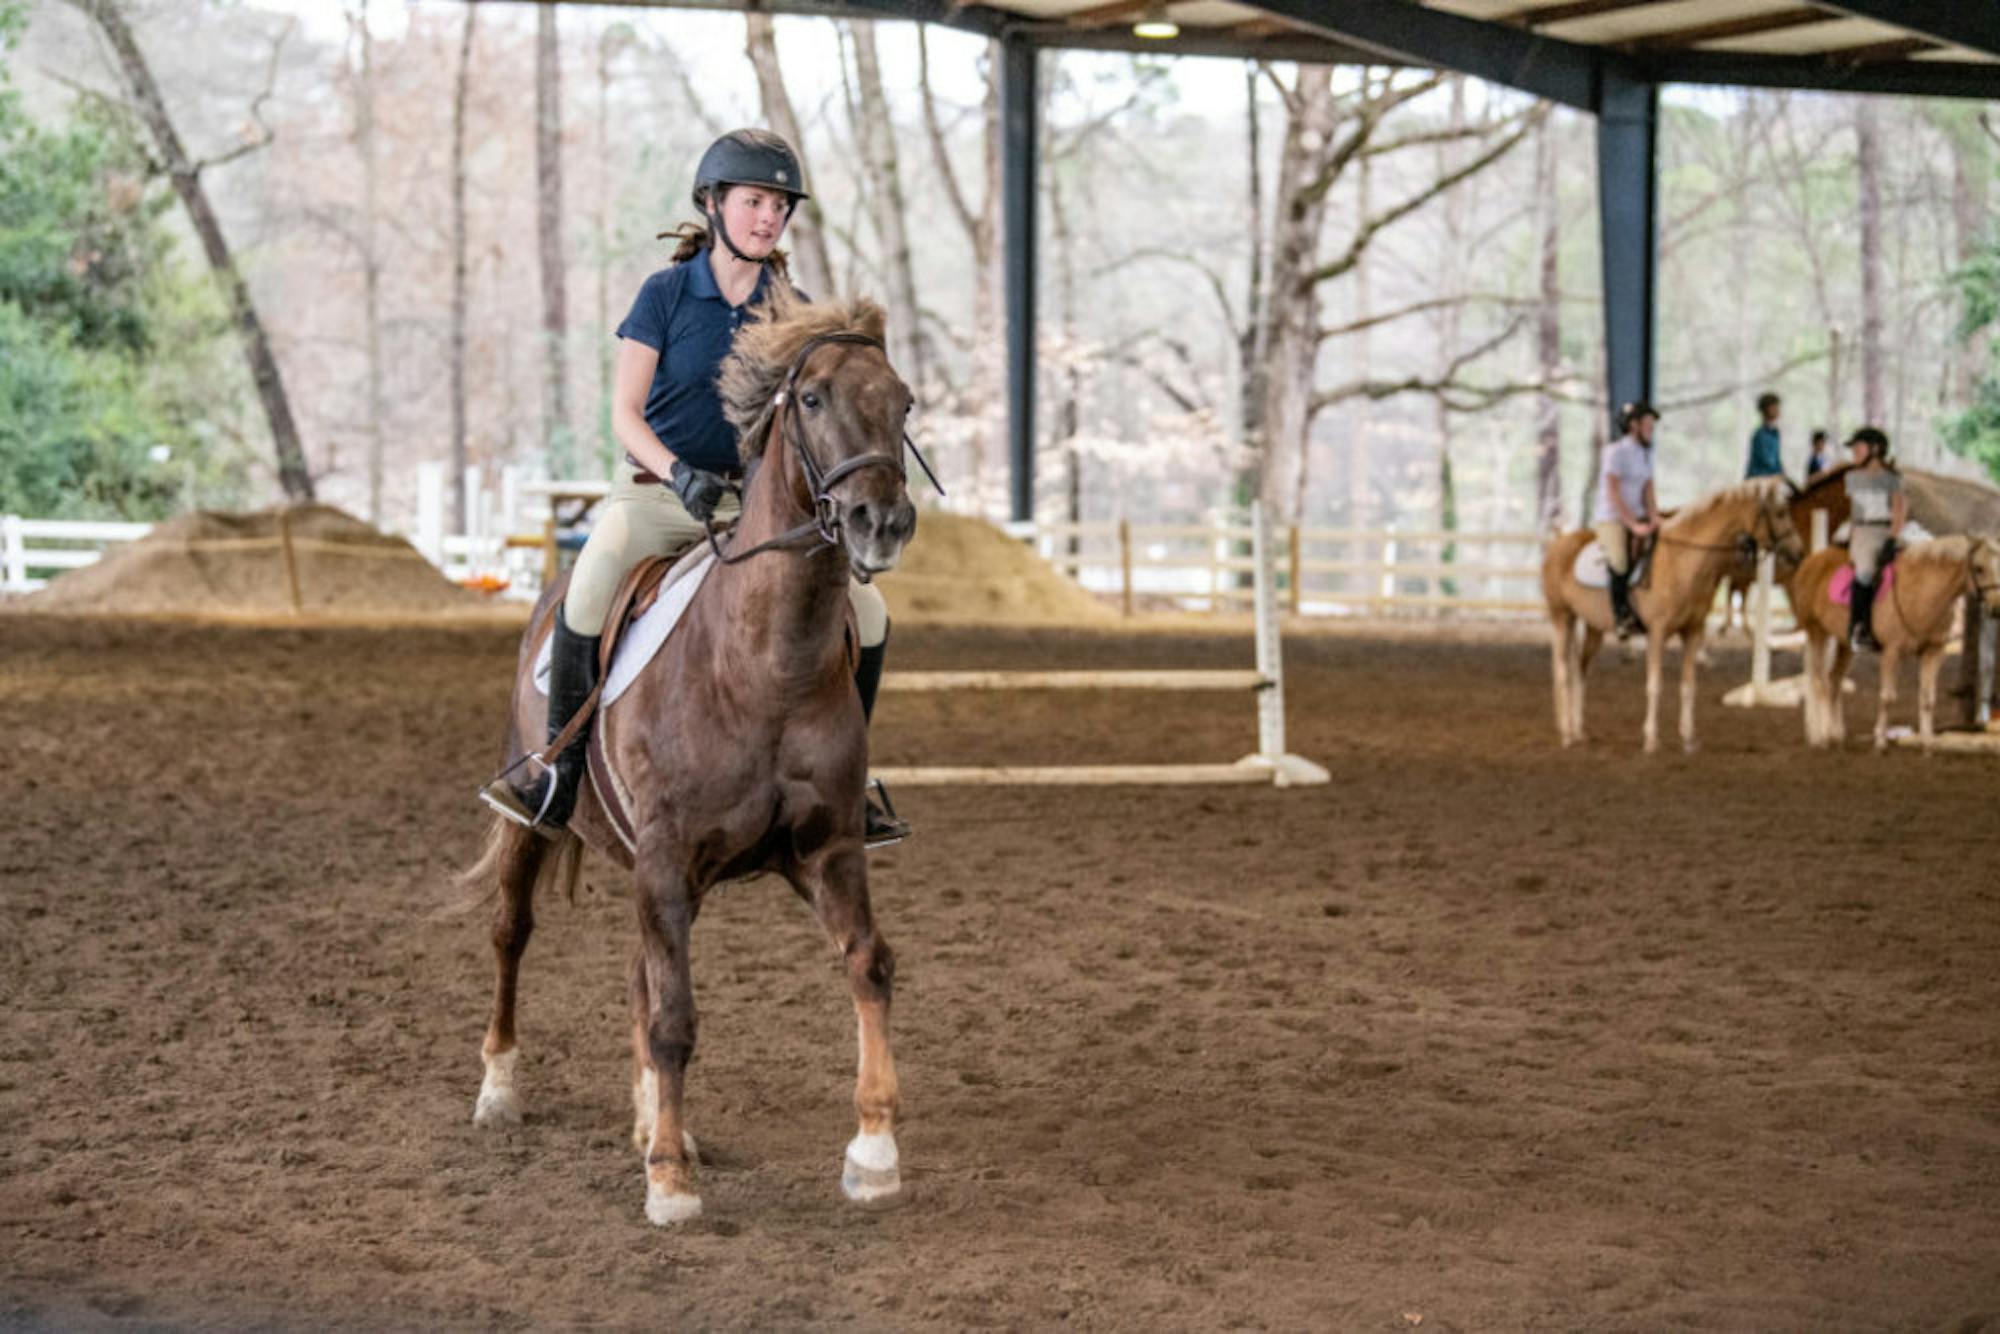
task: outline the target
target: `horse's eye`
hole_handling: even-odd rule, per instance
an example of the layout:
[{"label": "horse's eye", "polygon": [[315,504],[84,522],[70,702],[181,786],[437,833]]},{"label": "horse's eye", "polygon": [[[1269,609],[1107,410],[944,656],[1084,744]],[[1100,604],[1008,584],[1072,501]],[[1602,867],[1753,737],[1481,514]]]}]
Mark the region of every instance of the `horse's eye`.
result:
[{"label": "horse's eye", "polygon": [[801,403],[808,411],[816,411],[820,406],[820,401],[817,395],[810,391],[801,394]]}]

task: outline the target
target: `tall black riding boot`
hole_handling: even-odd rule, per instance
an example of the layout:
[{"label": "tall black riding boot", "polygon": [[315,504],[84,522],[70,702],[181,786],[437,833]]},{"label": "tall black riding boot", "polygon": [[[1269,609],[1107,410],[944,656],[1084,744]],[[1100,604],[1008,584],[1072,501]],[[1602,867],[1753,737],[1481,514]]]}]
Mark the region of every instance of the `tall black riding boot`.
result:
[{"label": "tall black riding boot", "polygon": [[[885,787],[878,780],[871,782],[864,814],[864,845],[871,848],[900,842],[912,833],[910,824],[895,815]],[[883,643],[861,648],[855,672],[855,679],[866,721],[871,720],[883,670],[886,648],[886,635]]]},{"label": "tall black riding boot", "polygon": [[[573,811],[578,785],[586,763],[585,747],[591,726],[588,720],[547,770],[505,773],[481,791],[482,799],[502,815],[518,823],[539,828],[562,828]],[[600,636],[580,636],[569,629],[559,607],[551,636],[546,740],[554,742],[573,715],[587,703],[597,681]],[[509,781],[517,777],[524,787]]]},{"label": "tall black riding boot", "polygon": [[1858,577],[1852,583],[1850,593],[1850,621],[1849,642],[1854,648],[1878,653],[1881,647],[1872,630],[1872,608],[1880,578],[1879,573],[1875,582],[1863,583]]},{"label": "tall black riding boot", "polygon": [[1631,604],[1629,589],[1629,573],[1608,570],[1608,590],[1614,615],[1615,629],[1619,637],[1624,638],[1640,632],[1643,628],[1637,618]]}]

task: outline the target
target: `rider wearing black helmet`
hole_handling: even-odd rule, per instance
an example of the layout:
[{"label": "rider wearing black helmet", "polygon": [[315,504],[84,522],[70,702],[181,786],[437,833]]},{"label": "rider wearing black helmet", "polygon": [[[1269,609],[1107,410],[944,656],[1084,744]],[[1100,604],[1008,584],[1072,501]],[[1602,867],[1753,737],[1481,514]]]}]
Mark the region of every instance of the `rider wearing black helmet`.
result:
[{"label": "rider wearing black helmet", "polygon": [[1848,551],[1854,572],[1850,596],[1850,643],[1857,648],[1879,651],[1880,646],[1872,630],[1872,609],[1882,570],[1892,560],[1907,519],[1907,503],[1900,476],[1894,469],[1887,435],[1877,427],[1863,425],[1849,439],[1854,465],[1842,476],[1850,504]]},{"label": "rider wearing black helmet", "polygon": [[[612,431],[626,452],[575,567],[552,634],[548,730],[552,741],[584,703],[596,683],[600,638],[617,588],[627,570],[649,555],[675,555],[703,537],[709,520],[728,522],[738,515],[743,477],[733,428],[724,419],[716,375],[746,314],[778,284],[789,284],[778,242],[799,202],[808,197],[797,154],[781,137],[761,129],[739,129],[717,139],[699,159],[691,199],[706,221],[660,234],[678,241],[672,264],[648,278],[621,325],[612,404]],[[525,791],[497,778],[482,794],[489,805],[523,824],[561,827],[570,816],[584,763],[586,728]],[[849,582],[861,652],[856,677],[864,714],[871,713],[883,666],[889,618],[881,593],[874,586]],[[910,829],[870,800],[865,833],[870,847],[900,840]]]},{"label": "rider wearing black helmet", "polygon": [[1623,638],[1643,630],[1631,606],[1628,585],[1637,543],[1658,530],[1659,517],[1653,481],[1652,440],[1659,413],[1649,403],[1626,404],[1620,414],[1621,438],[1604,447],[1592,521],[1606,564],[1616,632]]}]

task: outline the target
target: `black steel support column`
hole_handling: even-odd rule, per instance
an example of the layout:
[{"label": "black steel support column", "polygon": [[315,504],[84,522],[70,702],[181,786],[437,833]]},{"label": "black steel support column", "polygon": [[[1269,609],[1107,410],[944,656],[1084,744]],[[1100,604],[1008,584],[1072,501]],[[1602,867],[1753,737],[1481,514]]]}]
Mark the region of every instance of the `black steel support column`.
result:
[{"label": "black steel support column", "polygon": [[1003,215],[1011,518],[1017,522],[1034,518],[1036,343],[1037,197],[1037,48],[1020,37],[1002,37]]},{"label": "black steel support column", "polygon": [[1652,399],[1654,390],[1658,255],[1657,168],[1658,86],[1632,81],[1609,69],[1602,74],[1597,109],[1601,246],[1609,395],[1614,418],[1621,403]]}]

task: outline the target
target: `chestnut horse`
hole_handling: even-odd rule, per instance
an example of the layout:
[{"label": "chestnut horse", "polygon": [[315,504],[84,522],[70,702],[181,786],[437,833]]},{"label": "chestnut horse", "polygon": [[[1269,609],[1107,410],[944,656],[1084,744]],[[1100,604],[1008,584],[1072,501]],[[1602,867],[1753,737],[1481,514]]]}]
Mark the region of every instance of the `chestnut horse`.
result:
[{"label": "chestnut horse", "polygon": [[[1828,517],[1825,531],[1829,540],[1849,518],[1850,504],[1845,490],[1844,477],[1853,464],[1841,463],[1814,476],[1805,487],[1794,491],[1791,503],[1791,515],[1794,528],[1803,538],[1810,538],[1813,529],[1812,513],[1824,509]],[[1733,627],[1738,604],[1744,608],[1746,629],[1748,625],[1751,592],[1756,586],[1757,557],[1741,551],[1729,571],[1725,596],[1723,634]],[[1776,585],[1787,590],[1797,568],[1795,564],[1780,560],[1774,571]]]},{"label": "chestnut horse", "polygon": [[[1662,523],[1645,583],[1631,591],[1634,610],[1646,626],[1647,706],[1642,738],[1646,753],[1658,750],[1657,717],[1665,642],[1676,635],[1681,641],[1680,737],[1687,752],[1696,749],[1694,710],[1696,664],[1716,590],[1745,538],[1796,563],[1804,554],[1791,518],[1789,484],[1779,477],[1764,477],[1735,485],[1678,510]],[[1595,538],[1590,530],[1578,530],[1553,540],[1546,549],[1542,567],[1543,590],[1551,622],[1554,705],[1559,736],[1564,747],[1587,740],[1584,723],[1584,674],[1613,621],[1608,591],[1579,584],[1573,574],[1574,559]]]},{"label": "chestnut horse", "polygon": [[[1887,747],[1888,710],[1895,697],[1900,658],[1913,654],[1919,661],[1919,735],[1927,751],[1932,743],[1937,680],[1956,607],[1968,587],[1978,593],[1989,615],[2000,614],[2000,539],[1954,536],[1917,544],[1900,553],[1888,568],[1895,572],[1887,588],[1878,592],[1870,620],[1881,649],[1879,704],[1873,739],[1877,750]],[[1833,602],[1827,592],[1834,577],[1848,562],[1846,549],[1835,547],[1817,552],[1804,563],[1793,583],[1796,608],[1807,635],[1805,726],[1808,745],[1820,747],[1841,743],[1845,735],[1843,684],[1854,653],[1849,643],[1849,606]]]},{"label": "chestnut horse", "polygon": [[[901,1189],[895,1131],[899,1094],[888,1034],[893,955],[872,921],[863,840],[867,740],[849,652],[847,582],[893,569],[915,528],[902,454],[911,395],[883,353],[883,311],[871,303],[808,305],[779,294],[742,326],[719,379],[727,417],[739,431],[748,472],[740,519],[671,636],[629,689],[601,713],[593,744],[629,791],[631,848],[616,828],[594,779],[584,783],[569,827],[553,836],[496,818],[483,857],[464,879],[498,891],[492,934],[497,977],[474,1121],[490,1127],[520,1120],[514,997],[537,887],[574,889],[586,843],[634,873],[641,940],[630,973],[635,1144],[645,1153],[646,1217],[661,1226],[697,1217],[696,1155],[683,1118],[683,1088],[697,1033],[689,963],[689,934],[706,892],[719,883],[769,871],[781,875],[813,910],[843,961],[858,1022],[857,1134],[846,1150],[842,1188],[854,1201],[882,1200]],[[532,681],[535,650],[563,588],[558,583],[542,595],[517,667],[508,754],[539,746],[546,704]]]}]

